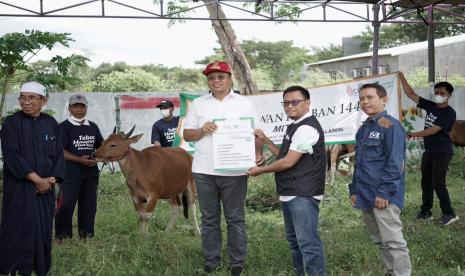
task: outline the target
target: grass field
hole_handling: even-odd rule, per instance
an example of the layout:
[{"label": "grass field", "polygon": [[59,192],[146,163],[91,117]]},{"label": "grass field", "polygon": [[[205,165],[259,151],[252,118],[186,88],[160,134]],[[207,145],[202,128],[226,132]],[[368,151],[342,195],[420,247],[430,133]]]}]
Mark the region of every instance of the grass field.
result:
[{"label": "grass field", "polygon": [[[165,201],[160,203],[150,224],[150,235],[144,236],[138,232],[138,221],[130,199],[128,190],[120,174],[103,173],[99,190],[98,209],[96,221],[96,237],[84,242],[74,238],[61,245],[54,245],[52,275],[202,275],[203,260],[200,248],[200,239],[194,236],[188,221],[180,216],[174,230],[168,233],[163,230],[168,219],[169,207]],[[420,184],[420,176],[415,162],[410,161],[411,166],[407,176],[407,191],[405,207],[401,217],[404,224],[404,232],[410,251],[413,268],[413,275],[465,275],[465,164],[463,152],[458,152],[454,158],[448,178],[448,185],[453,205],[462,220],[446,228],[440,225],[440,211],[436,200],[434,210],[435,219],[428,222],[419,222],[414,220],[421,199]],[[382,266],[375,247],[371,242],[361,222],[360,212],[349,207],[347,189],[350,177],[337,176],[336,185],[327,188],[325,201],[321,204],[320,229],[325,249],[328,275],[382,275]],[[254,208],[248,207],[246,219],[249,240],[245,275],[292,275],[292,267],[289,250],[284,238],[281,211],[272,205],[275,200],[273,176],[266,175],[259,178],[253,178],[249,183],[248,203]],[[223,250],[223,269],[213,275],[229,275],[227,255]]]},{"label": "grass field", "polygon": [[[80,242],[76,237],[59,246],[54,245],[52,275],[202,275],[203,260],[200,248],[200,239],[194,236],[188,221],[180,216],[174,231],[164,232],[164,226],[168,219],[169,207],[166,202],[161,202],[157,207],[156,214],[150,224],[150,235],[144,236],[138,232],[138,221],[126,187],[120,174],[103,173],[100,185],[95,237],[85,242]],[[410,249],[414,275],[465,275],[465,166],[462,153],[458,153],[453,160],[448,178],[448,185],[454,208],[462,219],[449,227],[441,227],[440,222],[440,211],[436,200],[434,211],[435,219],[428,222],[419,222],[414,220],[420,201],[420,175],[413,165],[407,175],[407,189],[406,202],[402,218],[404,225],[404,232]],[[359,211],[352,209],[347,201],[347,187],[350,177],[338,176],[336,185],[327,189],[325,201],[321,204],[320,229],[327,261],[327,270],[330,275],[382,275],[382,266],[375,247],[364,230]],[[273,179],[270,174],[250,180],[248,201],[254,208],[247,208],[248,252],[245,275],[292,275],[292,267],[289,251],[284,238],[281,211],[269,203],[275,200]],[[214,275],[229,275],[227,268],[227,253],[223,251],[223,269]]]}]

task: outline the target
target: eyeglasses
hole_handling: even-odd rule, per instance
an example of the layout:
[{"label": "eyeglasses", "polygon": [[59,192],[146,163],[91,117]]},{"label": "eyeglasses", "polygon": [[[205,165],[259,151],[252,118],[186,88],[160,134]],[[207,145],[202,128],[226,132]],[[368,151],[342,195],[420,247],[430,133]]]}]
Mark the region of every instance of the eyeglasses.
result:
[{"label": "eyeglasses", "polygon": [[31,102],[36,102],[42,99],[42,97],[38,97],[32,96],[29,97],[21,96],[17,98],[20,103]]},{"label": "eyeglasses", "polygon": [[228,75],[211,75],[207,76],[207,81],[214,81],[216,79],[220,80],[221,81],[222,81],[228,78]]},{"label": "eyeglasses", "polygon": [[294,107],[300,104],[300,102],[306,101],[307,100],[297,99],[292,99],[294,100],[286,101],[282,102],[283,107],[287,107],[291,106]]}]

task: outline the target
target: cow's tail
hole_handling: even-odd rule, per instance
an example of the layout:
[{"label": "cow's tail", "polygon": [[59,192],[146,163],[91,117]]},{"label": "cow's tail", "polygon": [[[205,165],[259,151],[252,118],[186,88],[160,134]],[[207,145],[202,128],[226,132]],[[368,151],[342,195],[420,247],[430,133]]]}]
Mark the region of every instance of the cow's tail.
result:
[{"label": "cow's tail", "polygon": [[194,201],[195,203],[195,181],[193,175],[191,174],[189,178],[189,181],[182,195],[183,213],[185,218],[188,219],[189,204],[190,205],[192,205],[195,211]]},{"label": "cow's tail", "polygon": [[190,188],[187,188],[185,192],[182,194],[182,198],[183,212],[185,218],[188,219],[188,201],[186,193],[190,193],[187,190]]}]

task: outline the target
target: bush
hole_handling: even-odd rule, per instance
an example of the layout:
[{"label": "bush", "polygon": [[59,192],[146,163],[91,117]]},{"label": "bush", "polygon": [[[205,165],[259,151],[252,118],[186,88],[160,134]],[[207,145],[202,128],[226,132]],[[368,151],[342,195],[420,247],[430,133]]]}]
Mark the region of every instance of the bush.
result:
[{"label": "bush", "polygon": [[257,177],[250,177],[248,184],[248,190],[246,200],[246,205],[254,210],[261,211],[267,211],[272,210],[278,208],[280,204],[276,192],[274,174],[268,173],[269,174],[264,174]]}]

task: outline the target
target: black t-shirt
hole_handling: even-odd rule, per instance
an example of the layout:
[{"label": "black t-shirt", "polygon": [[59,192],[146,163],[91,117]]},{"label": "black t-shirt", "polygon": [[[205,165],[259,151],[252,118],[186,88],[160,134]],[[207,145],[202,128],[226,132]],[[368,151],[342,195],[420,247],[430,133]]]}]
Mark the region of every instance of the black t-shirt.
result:
[{"label": "black t-shirt", "polygon": [[175,138],[177,126],[178,126],[179,117],[174,117],[169,121],[167,121],[163,119],[161,119],[154,123],[152,129],[151,141],[152,145],[155,141],[159,141],[162,147],[171,147],[172,144]]},{"label": "black t-shirt", "polygon": [[[89,125],[74,125],[66,119],[60,125],[64,149],[74,155],[78,156],[89,155],[102,144],[103,138],[97,125],[89,120]],[[88,167],[78,163],[67,160],[65,160],[65,175],[67,179],[82,179],[97,176],[99,172],[98,170],[98,166]]]},{"label": "black t-shirt", "polygon": [[425,152],[429,153],[444,152],[452,152],[452,142],[450,138],[449,133],[451,130],[452,126],[456,119],[456,113],[454,109],[449,106],[443,108],[439,108],[436,103],[432,102],[421,97],[420,96],[418,106],[426,111],[426,115],[424,129],[431,128],[434,124],[442,128],[438,133],[430,136],[424,137]]}]

